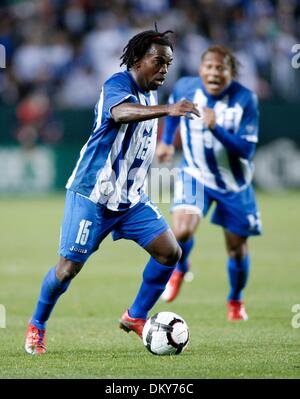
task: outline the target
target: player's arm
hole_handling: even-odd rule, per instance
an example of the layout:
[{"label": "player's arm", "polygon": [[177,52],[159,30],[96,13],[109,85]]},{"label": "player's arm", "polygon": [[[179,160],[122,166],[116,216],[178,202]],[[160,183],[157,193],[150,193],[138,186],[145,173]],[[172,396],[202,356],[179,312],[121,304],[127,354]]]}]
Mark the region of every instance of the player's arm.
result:
[{"label": "player's arm", "polygon": [[200,113],[196,105],[186,100],[182,100],[174,104],[169,104],[150,106],[145,106],[140,104],[125,102],[116,106],[111,109],[111,113],[113,118],[115,122],[120,123],[140,122],[146,120],[153,119],[166,116],[174,117],[183,116],[189,116],[189,114],[193,114],[200,117]]},{"label": "player's arm", "polygon": [[178,126],[180,121],[180,116],[172,117],[168,116],[165,120],[161,141],[157,144],[156,154],[158,162],[168,162],[172,161],[175,150],[173,143],[174,137]]},{"label": "player's arm", "polygon": [[235,156],[246,159],[251,159],[255,152],[257,139],[258,117],[257,105],[251,99],[245,108],[245,112],[241,122],[240,129],[234,135],[216,123],[216,117],[215,113],[212,109],[206,108],[203,109],[203,117],[205,125],[209,128],[215,137],[226,147],[229,152]]}]

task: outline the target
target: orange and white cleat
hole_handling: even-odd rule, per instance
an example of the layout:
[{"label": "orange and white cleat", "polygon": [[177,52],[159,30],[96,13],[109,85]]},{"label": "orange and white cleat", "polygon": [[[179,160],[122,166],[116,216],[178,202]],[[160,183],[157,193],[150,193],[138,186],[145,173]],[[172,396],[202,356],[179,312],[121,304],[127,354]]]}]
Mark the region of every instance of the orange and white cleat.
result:
[{"label": "orange and white cleat", "polygon": [[119,320],[120,324],[119,323],[119,327],[128,333],[133,330],[141,339],[142,337],[142,333],[144,326],[146,322],[146,319],[137,318],[133,318],[129,316],[128,310],[126,310]]},{"label": "orange and white cleat", "polygon": [[32,324],[29,324],[27,330],[26,334],[25,347],[25,351],[30,354],[34,355],[39,354],[45,354],[46,352],[45,334],[46,330],[44,329],[39,329]]},{"label": "orange and white cleat", "polygon": [[227,318],[229,321],[242,320],[248,320],[248,316],[246,312],[245,307],[243,302],[239,300],[229,300],[227,304]]},{"label": "orange and white cleat", "polygon": [[161,299],[166,302],[170,302],[174,300],[177,296],[179,293],[182,283],[184,279],[185,273],[180,271],[174,270],[168,282],[164,291],[161,296]]}]

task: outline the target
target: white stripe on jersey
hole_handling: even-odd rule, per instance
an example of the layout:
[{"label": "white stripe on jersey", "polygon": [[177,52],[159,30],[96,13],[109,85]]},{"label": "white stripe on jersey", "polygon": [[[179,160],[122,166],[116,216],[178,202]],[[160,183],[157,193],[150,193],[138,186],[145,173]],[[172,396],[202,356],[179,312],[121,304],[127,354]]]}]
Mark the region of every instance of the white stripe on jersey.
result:
[{"label": "white stripe on jersey", "polygon": [[[190,129],[191,135],[194,131],[197,135],[192,138],[191,136],[191,145],[194,156],[194,161],[189,147],[187,137],[187,131],[185,119],[182,116],[181,120],[180,127],[182,143],[186,160],[188,164],[191,168],[195,166],[199,167],[199,164],[204,164],[206,163],[201,161],[203,161],[204,154],[199,145],[194,146],[194,139],[196,138],[197,144],[201,142],[197,136],[198,135],[203,133],[197,130],[199,123],[201,124],[201,128],[203,128],[203,123],[202,118],[198,118],[194,116],[192,117],[195,118],[188,121]],[[195,93],[193,102],[197,104],[200,109],[207,105],[207,99],[201,90],[197,89]],[[201,143],[202,146],[202,140]]]},{"label": "white stripe on jersey", "polygon": [[[107,203],[107,207],[112,210],[117,210],[122,198],[122,191],[123,187],[127,180],[128,176],[128,172],[130,168],[136,157],[137,152],[139,148],[137,144],[140,140],[142,134],[144,130],[144,122],[139,123],[134,132],[131,139],[126,153],[124,157],[120,162],[121,163],[120,168],[120,172],[118,177],[115,183],[113,195],[109,199]],[[123,190],[126,191],[126,198],[127,196],[127,187]]]},{"label": "white stripe on jersey", "polygon": [[[222,143],[214,137],[210,131],[213,143],[212,145],[217,163],[217,167],[223,181],[225,182],[226,186],[230,187],[230,191],[235,191],[236,183],[232,175],[228,176],[228,172],[230,169],[230,165],[228,155],[228,153]],[[225,117],[226,112],[228,105],[229,97],[225,96],[222,100],[216,102],[214,109],[216,116],[216,123],[222,126],[227,129],[230,127],[228,123],[233,121]],[[240,119],[242,114],[242,110],[239,110],[240,115],[238,117],[235,121],[235,131],[237,130]],[[216,186],[215,180],[210,187]],[[218,191],[222,191],[220,187]]]},{"label": "white stripe on jersey", "polygon": [[89,196],[90,200],[96,203],[101,202],[100,198],[108,194],[107,189],[109,191],[110,185],[113,189],[113,186],[108,184],[111,182],[112,166],[120,151],[122,146],[123,141],[128,125],[129,124],[122,124],[115,139],[113,143],[105,164],[98,176],[96,183],[93,190]]},{"label": "white stripe on jersey", "polygon": [[[142,185],[148,169],[154,156],[157,132],[157,122],[156,118],[151,120],[143,121],[138,124],[132,136],[126,153],[120,164],[120,172],[114,186],[114,191],[106,203],[107,207],[112,210],[117,210],[120,204],[128,198],[131,203],[131,207],[137,203],[140,199],[140,195],[137,194],[136,190]],[[128,179],[128,173],[132,165],[135,160],[143,138],[143,134],[145,130],[152,131],[151,142],[147,150],[145,159],[134,177],[134,182],[127,193],[127,187],[125,184]],[[147,105],[145,96],[139,93],[139,100],[142,105]],[[154,95],[150,91],[150,105],[155,105],[156,103]]]},{"label": "white stripe on jersey", "polygon": [[186,123],[184,118],[181,118],[180,122],[180,126],[181,138],[185,158],[189,166],[193,168],[194,164],[191,152],[190,151],[187,140],[187,131],[185,123]]},{"label": "white stripe on jersey", "polygon": [[99,101],[98,100],[97,109],[97,121],[96,126],[94,130],[95,131],[97,131],[99,128],[101,124],[102,118],[103,105],[104,97],[104,88],[102,88]]},{"label": "white stripe on jersey", "polygon": [[[144,121],[148,123],[147,130],[152,129],[151,143],[149,145],[148,150],[146,153],[146,157],[143,163],[137,172],[134,182],[130,188],[128,194],[128,198],[131,203],[136,203],[139,198],[137,191],[143,181],[145,181],[147,175],[148,169],[152,161],[155,152],[157,139],[158,120],[157,118],[152,120]],[[156,105],[156,101],[152,91],[150,94],[150,105]],[[144,182],[144,187],[140,188],[142,193],[147,182]],[[142,104],[146,100],[141,98],[140,98]]]},{"label": "white stripe on jersey", "polygon": [[[215,184],[215,180],[208,167],[205,158],[204,144],[212,146],[213,144],[212,138],[213,138],[212,134],[208,130],[203,134],[204,127],[203,118],[195,118],[190,121],[191,143],[192,150],[194,154],[195,161],[199,169],[200,173],[197,172],[198,180],[211,182],[211,184]],[[193,102],[199,104],[200,108],[207,107],[207,98],[201,90],[197,89],[195,93]],[[198,139],[200,134],[202,139]]]},{"label": "white stripe on jersey", "polygon": [[241,138],[242,138],[248,141],[248,142],[257,143],[258,141],[258,137],[254,135],[250,136],[252,135],[242,135]]},{"label": "white stripe on jersey", "polygon": [[[187,138],[188,136],[187,130],[185,122],[185,118],[181,118],[181,136],[184,153],[187,162],[189,167],[184,169],[186,172],[193,175],[194,177],[202,182],[208,180],[212,180],[212,184],[215,184],[214,177],[207,166],[205,158],[204,149],[204,145],[203,140],[198,137],[203,134],[202,132],[204,128],[203,123],[203,119],[193,116],[194,119],[188,121],[190,129],[190,143],[193,154],[193,157],[189,147]],[[207,98],[200,89],[197,89],[193,101],[194,103],[198,104],[200,109],[207,105]],[[196,171],[192,169],[196,167]]]}]

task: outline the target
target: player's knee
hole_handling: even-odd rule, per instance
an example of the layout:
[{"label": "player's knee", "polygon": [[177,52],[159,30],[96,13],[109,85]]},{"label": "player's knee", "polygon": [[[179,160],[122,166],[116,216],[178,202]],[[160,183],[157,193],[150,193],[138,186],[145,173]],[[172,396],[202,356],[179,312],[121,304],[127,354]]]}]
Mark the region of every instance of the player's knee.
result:
[{"label": "player's knee", "polygon": [[158,261],[162,264],[166,265],[167,266],[172,266],[176,264],[180,259],[182,254],[182,251],[179,245],[176,245],[176,246],[169,248],[164,254],[160,255],[159,259]]},{"label": "player's knee", "polygon": [[69,260],[62,258],[64,259],[60,259],[59,263],[57,264],[56,271],[56,276],[60,282],[64,283],[69,281],[73,279],[79,272],[81,269],[83,265],[83,263],[79,263]]},{"label": "player's knee", "polygon": [[176,239],[181,242],[185,242],[189,240],[193,235],[194,233],[194,229],[190,226],[181,226],[173,229]]},{"label": "player's knee", "polygon": [[242,259],[243,257],[247,255],[247,246],[244,242],[243,244],[237,245],[231,245],[228,250],[228,253],[230,257],[238,261]]},{"label": "player's knee", "polygon": [[185,242],[189,240],[193,235],[193,231],[190,229],[186,229],[188,230],[181,231],[176,234],[175,235],[176,239],[181,242]]}]

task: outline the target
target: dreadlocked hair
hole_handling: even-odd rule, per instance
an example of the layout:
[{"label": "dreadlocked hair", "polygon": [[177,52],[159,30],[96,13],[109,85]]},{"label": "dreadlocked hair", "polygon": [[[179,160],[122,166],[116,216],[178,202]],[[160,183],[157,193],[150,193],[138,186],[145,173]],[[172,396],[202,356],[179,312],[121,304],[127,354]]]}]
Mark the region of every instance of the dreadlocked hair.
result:
[{"label": "dreadlocked hair", "polygon": [[238,71],[240,64],[236,57],[235,57],[233,53],[229,48],[219,45],[213,45],[209,47],[208,47],[202,55],[201,57],[201,61],[203,61],[207,53],[211,53],[211,52],[220,54],[225,58],[226,58],[227,63],[231,66],[232,76],[235,77],[238,75]]},{"label": "dreadlocked hair", "polygon": [[168,34],[173,33],[173,31],[169,30],[161,33],[157,31],[152,30],[148,30],[140,33],[131,38],[126,46],[124,47],[122,56],[120,58],[122,61],[119,66],[126,65],[128,71],[133,67],[135,63],[142,59],[149,49],[153,43],[162,45],[170,47],[173,52],[173,46],[171,42],[168,37]]}]

